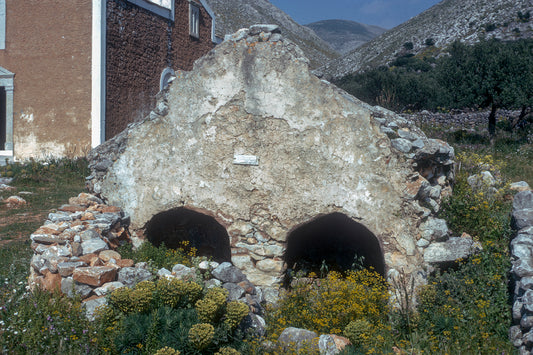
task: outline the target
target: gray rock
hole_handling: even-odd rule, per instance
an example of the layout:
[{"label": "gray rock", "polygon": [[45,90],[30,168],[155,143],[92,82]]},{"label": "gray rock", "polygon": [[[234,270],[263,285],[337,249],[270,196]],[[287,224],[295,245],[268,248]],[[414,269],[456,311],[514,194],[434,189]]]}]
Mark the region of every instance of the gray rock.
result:
[{"label": "gray rock", "polygon": [[284,329],[278,339],[278,343],[285,349],[294,348],[298,350],[305,348],[310,352],[315,349],[313,349],[313,339],[318,337],[317,333],[304,329],[297,328],[289,327]]},{"label": "gray rock", "polygon": [[57,265],[58,273],[63,277],[71,276],[73,272],[74,269],[78,267],[87,266],[87,264],[81,261],[76,261],[78,262],[62,262],[58,264]]},{"label": "gray rock", "polygon": [[45,267],[46,259],[42,257],[42,256],[38,254],[34,254],[31,259],[30,264],[36,272],[42,273],[42,271]]},{"label": "gray rock", "polygon": [[421,139],[420,138],[413,141],[412,140],[412,144],[413,148],[418,149],[416,150],[424,148],[425,144],[425,142]]},{"label": "gray rock", "polygon": [[533,313],[533,290],[527,290],[522,297],[522,301],[524,306],[524,309],[529,312]]},{"label": "gray rock", "polygon": [[95,229],[91,228],[89,229],[84,231],[79,234],[79,236],[82,242],[83,242],[94,239],[100,239],[101,237],[100,233],[98,233]]},{"label": "gray rock", "polygon": [[527,209],[515,210],[512,214],[512,224],[513,228],[519,230],[526,227],[531,226],[533,225],[533,208],[529,208]]},{"label": "gray rock", "polygon": [[429,217],[425,222],[421,224],[419,228],[420,232],[422,238],[427,240],[431,242],[432,241],[439,241],[448,237],[449,231],[447,224],[445,220],[431,217]]},{"label": "gray rock", "polygon": [[48,259],[52,257],[67,257],[71,256],[71,252],[67,246],[55,246],[54,245],[47,247],[42,253],[42,257],[46,259]]},{"label": "gray rock", "polygon": [[246,276],[239,269],[232,265],[228,262],[223,262],[216,268],[212,272],[212,276],[216,278],[224,283],[230,282],[231,283],[238,283],[245,280]]},{"label": "gray rock", "polygon": [[54,244],[56,243],[60,245],[63,245],[67,243],[67,241],[57,236],[46,235],[42,234],[32,234],[30,237],[31,240],[36,243],[39,243],[47,245]]},{"label": "gray rock", "polygon": [[70,213],[64,212],[58,212],[56,213],[50,213],[48,216],[48,221],[49,219],[52,223],[56,223],[68,221],[72,221],[72,219],[70,215]]},{"label": "gray rock", "polygon": [[531,189],[528,183],[524,181],[518,181],[520,182],[515,182],[510,184],[509,188],[512,190],[517,191],[526,191],[531,190]]},{"label": "gray rock", "polygon": [[172,274],[176,277],[180,279],[193,279],[196,277],[196,273],[195,268],[186,266],[181,264],[177,264],[173,266],[172,270]]},{"label": "gray rock", "polygon": [[228,290],[228,300],[232,301],[237,300],[244,296],[245,292],[245,291],[242,287],[235,283],[227,282],[221,286],[227,290]]},{"label": "gray rock", "polygon": [[514,301],[512,308],[512,317],[514,321],[518,323],[521,320],[522,316],[523,303],[521,301],[517,300]]},{"label": "gray rock", "polygon": [[323,334],[324,335],[320,335],[318,344],[320,355],[334,355],[340,353],[340,351],[338,350],[334,340],[332,336]]},{"label": "gray rock", "polygon": [[279,300],[280,296],[279,291],[279,289],[274,287],[263,287],[262,289],[263,297],[264,301],[268,304],[276,304]]},{"label": "gray rock", "polygon": [[107,304],[107,300],[106,297],[101,296],[103,297],[92,299],[83,303],[83,306],[85,310],[86,316],[90,321],[94,321],[95,317],[95,312],[98,308]]},{"label": "gray rock", "polygon": [[279,42],[283,40],[283,36],[279,33],[273,33],[270,38],[270,42]]},{"label": "gray rock", "polygon": [[515,211],[525,209],[533,209],[533,191],[523,191],[518,193],[514,196],[513,203],[513,210]]},{"label": "gray rock", "polygon": [[533,277],[524,277],[519,281],[520,286],[524,291],[529,289],[533,289]]},{"label": "gray rock", "polygon": [[249,35],[253,36],[254,35],[260,34],[262,32],[280,33],[280,30],[278,25],[272,24],[259,24],[255,25],[252,25],[249,30]]},{"label": "gray rock", "polygon": [[403,129],[398,129],[397,134],[398,134],[400,138],[406,139],[410,141],[414,141],[421,138],[420,137],[420,136],[411,131],[410,131]]},{"label": "gray rock", "polygon": [[392,147],[398,150],[403,153],[409,153],[413,147],[412,143],[408,140],[403,138],[395,138],[397,139],[392,139],[391,142]]},{"label": "gray rock", "polygon": [[109,282],[104,284],[100,287],[94,289],[94,293],[98,296],[103,296],[109,294],[115,290],[122,287],[126,286],[122,283],[118,281],[113,281],[115,282]]},{"label": "gray rock", "polygon": [[214,269],[218,267],[220,264],[214,261],[206,261],[204,260],[198,264],[198,268],[203,271],[209,271]]},{"label": "gray rock", "polygon": [[81,247],[83,251],[84,254],[97,253],[103,250],[105,250],[109,249],[107,244],[104,240],[100,239],[91,239],[81,243]]},{"label": "gray rock", "polygon": [[204,284],[206,288],[218,287],[222,286],[222,282],[220,280],[214,279],[209,279],[211,280],[207,280]]},{"label": "gray rock", "polygon": [[167,269],[166,268],[162,268],[158,270],[157,275],[159,278],[166,277],[173,277],[172,273]]},{"label": "gray rock", "polygon": [[266,323],[264,319],[260,316],[256,314],[250,313],[250,314],[246,316],[244,320],[244,324],[243,324],[245,329],[252,329],[255,334],[260,337],[263,337],[266,333]]},{"label": "gray rock", "polygon": [[152,274],[148,270],[140,268],[132,267],[125,267],[118,271],[117,281],[122,282],[126,287],[131,287],[140,282],[143,281],[152,279]]},{"label": "gray rock", "polygon": [[522,332],[520,328],[520,326],[515,326],[517,325],[513,326],[512,326],[509,331],[509,338],[515,347],[520,347],[522,344]]},{"label": "gray rock", "polygon": [[522,329],[524,329],[528,330],[533,327],[533,316],[531,316],[523,315],[520,321],[520,325]]},{"label": "gray rock", "polygon": [[[522,338],[523,344],[528,348],[531,350],[531,347],[533,347],[533,330],[530,330],[530,331],[524,334]],[[531,354],[531,352],[528,353]]]},{"label": "gray rock", "polygon": [[481,250],[481,246],[478,242],[474,242],[471,238],[465,237],[453,237],[445,242],[439,242],[430,244],[424,251],[424,259],[427,263],[445,266],[453,262],[458,259],[464,259]]},{"label": "gray rock", "polygon": [[422,238],[418,240],[416,244],[419,247],[425,248],[426,247],[430,244],[430,243],[431,242],[426,239]]},{"label": "gray rock", "polygon": [[74,281],[72,277],[66,277],[61,280],[61,292],[71,298],[78,294],[82,299],[88,298],[91,293],[93,289],[91,286],[85,284],[81,284],[75,281]]}]

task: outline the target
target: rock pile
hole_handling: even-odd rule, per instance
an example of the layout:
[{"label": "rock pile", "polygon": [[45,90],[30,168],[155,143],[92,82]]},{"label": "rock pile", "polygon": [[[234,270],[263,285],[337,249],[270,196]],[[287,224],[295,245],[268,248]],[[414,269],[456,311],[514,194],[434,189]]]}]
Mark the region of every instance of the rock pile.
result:
[{"label": "rock pile", "polygon": [[511,248],[512,266],[511,273],[514,284],[514,301],[512,309],[513,325],[510,329],[509,335],[512,342],[520,351],[520,354],[531,354],[533,347],[533,191],[527,190],[518,193],[515,197],[513,203],[512,221],[513,227],[518,233],[511,242]]},{"label": "rock pile", "polygon": [[250,320],[255,328],[264,332],[264,321],[259,316],[263,311],[263,302],[275,302],[277,295],[275,291],[270,289],[264,291],[250,283],[246,277],[239,269],[227,262],[221,264],[205,261],[200,262],[196,269],[179,264],[175,265],[171,271],[165,269],[151,270],[146,263],[135,263],[130,259],[123,259],[116,249],[121,242],[128,242],[128,218],[120,208],[107,205],[95,195],[83,193],[77,197],[69,199],[69,205],[63,205],[55,213],[50,213],[45,223],[31,235],[33,254],[31,261],[30,285],[39,286],[51,291],[60,290],[69,296],[79,295],[83,301],[90,316],[96,307],[106,302],[105,296],[119,287],[133,287],[136,283],[158,277],[195,279],[199,275],[206,279],[206,287],[219,286],[226,288],[229,292],[228,300],[239,300],[248,304],[253,311]]}]

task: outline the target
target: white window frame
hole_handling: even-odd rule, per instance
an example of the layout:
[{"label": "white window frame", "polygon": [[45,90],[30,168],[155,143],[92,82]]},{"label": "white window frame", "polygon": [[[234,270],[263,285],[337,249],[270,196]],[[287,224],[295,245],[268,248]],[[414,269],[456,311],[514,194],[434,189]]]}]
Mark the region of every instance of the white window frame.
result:
[{"label": "white window frame", "polygon": [[13,156],[13,151],[14,147],[13,140],[13,104],[14,82],[14,74],[5,69],[0,66],[0,86],[4,88],[6,96],[6,104],[5,111],[6,125],[5,129],[6,133],[6,138],[4,150],[0,150],[0,156]]},{"label": "white window frame", "polygon": [[1,50],[5,49],[6,35],[6,0],[0,0],[0,50]]},{"label": "white window frame", "polygon": [[198,38],[200,37],[199,29],[200,27],[200,6],[195,2],[191,0],[189,0],[189,33],[191,37]]},{"label": "white window frame", "polygon": [[165,6],[161,1],[153,0],[155,1],[145,0],[128,0],[129,2],[154,13],[160,16],[168,19],[174,22],[175,18],[174,14],[175,4],[175,0],[170,0],[170,4]]}]

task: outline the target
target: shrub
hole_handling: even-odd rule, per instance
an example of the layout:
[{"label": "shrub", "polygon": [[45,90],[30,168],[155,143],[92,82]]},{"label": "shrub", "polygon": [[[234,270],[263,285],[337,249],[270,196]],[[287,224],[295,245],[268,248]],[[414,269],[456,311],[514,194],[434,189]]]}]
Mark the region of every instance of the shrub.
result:
[{"label": "shrub", "polygon": [[414,44],[411,42],[405,42],[403,45],[403,47],[407,50],[412,50],[414,48]]},{"label": "shrub", "polygon": [[339,273],[331,272],[323,279],[319,279],[311,283],[297,283],[293,289],[285,292],[277,304],[269,309],[267,316],[267,323],[273,337],[278,337],[283,329],[289,326],[308,329],[323,334],[341,334],[343,329],[353,320],[364,318],[376,326],[376,330],[387,328],[388,306],[389,294],[387,284],[381,276],[373,271],[364,269],[355,272],[350,271],[344,279]]},{"label": "shrub", "polygon": [[214,328],[211,324],[205,323],[199,323],[201,324],[196,324],[191,327],[188,338],[190,343],[196,348],[200,350],[204,349],[210,345],[213,339],[214,333]]},{"label": "shrub", "polygon": [[160,349],[153,355],[180,355],[180,353],[179,351],[169,347],[164,347]]},{"label": "shrub", "polygon": [[215,353],[215,355],[240,355],[242,354],[238,351],[230,347],[222,347],[224,348],[220,348],[218,352]]},{"label": "shrub", "polygon": [[349,323],[344,330],[343,334],[347,337],[354,346],[367,346],[371,344],[372,334],[373,333],[372,328],[373,327],[371,323],[363,319],[357,319]]},{"label": "shrub", "polygon": [[118,248],[118,251],[124,259],[132,259],[136,262],[147,262],[154,268],[158,269],[163,268],[172,269],[173,266],[177,264],[182,264],[188,266],[193,266],[190,260],[195,254],[195,250],[184,251],[186,250],[184,248],[174,249],[167,248],[163,242],[158,248],[149,242],[145,242],[138,248],[135,251],[130,243],[128,243]]},{"label": "shrub", "polygon": [[424,43],[425,43],[426,46],[431,46],[435,45],[435,40],[432,38],[427,38]]},{"label": "shrub", "polygon": [[224,322],[231,328],[229,329],[235,329],[249,313],[249,306],[243,302],[237,301],[232,301],[227,304],[226,309],[226,313]]}]

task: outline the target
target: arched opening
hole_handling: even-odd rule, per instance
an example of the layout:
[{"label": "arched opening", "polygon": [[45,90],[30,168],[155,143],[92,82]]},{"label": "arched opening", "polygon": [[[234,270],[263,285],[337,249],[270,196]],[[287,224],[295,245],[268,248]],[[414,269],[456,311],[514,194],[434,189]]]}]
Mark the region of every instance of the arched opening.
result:
[{"label": "arched opening", "polygon": [[333,213],[315,219],[297,228],[290,233],[287,240],[287,247],[284,255],[284,259],[287,265],[287,272],[293,274],[299,271],[306,273],[313,272],[319,275],[325,271],[333,270],[343,272],[360,267],[368,268],[372,267],[379,274],[384,275],[385,269],[383,254],[378,239],[365,226],[354,221],[342,213]]},{"label": "arched opening", "polygon": [[213,217],[184,208],[177,208],[168,211],[162,212],[156,215],[146,224],[145,233],[148,240],[156,246],[160,246],[163,242],[167,247],[175,249],[180,247],[183,241],[189,241],[189,247],[194,247],[197,251],[197,255],[209,257],[218,262],[231,261],[231,252],[228,233],[225,228],[216,221]]}]

